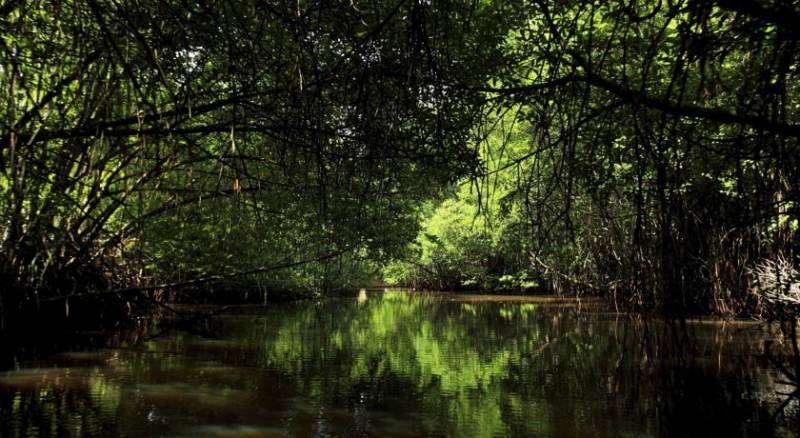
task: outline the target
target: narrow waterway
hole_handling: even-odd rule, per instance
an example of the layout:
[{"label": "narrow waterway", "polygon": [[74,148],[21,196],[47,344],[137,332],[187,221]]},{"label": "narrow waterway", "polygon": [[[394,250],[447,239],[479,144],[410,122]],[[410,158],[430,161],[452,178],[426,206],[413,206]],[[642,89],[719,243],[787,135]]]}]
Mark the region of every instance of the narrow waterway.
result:
[{"label": "narrow waterway", "polygon": [[757,323],[727,323],[704,320],[677,322],[616,314],[587,301],[370,290],[356,297],[242,308],[211,320],[180,329],[155,328],[114,348],[86,349],[21,360],[17,369],[0,372],[0,436],[504,436],[740,436],[789,434],[776,410],[791,387],[783,383],[777,364],[764,354],[764,341],[772,337]]}]

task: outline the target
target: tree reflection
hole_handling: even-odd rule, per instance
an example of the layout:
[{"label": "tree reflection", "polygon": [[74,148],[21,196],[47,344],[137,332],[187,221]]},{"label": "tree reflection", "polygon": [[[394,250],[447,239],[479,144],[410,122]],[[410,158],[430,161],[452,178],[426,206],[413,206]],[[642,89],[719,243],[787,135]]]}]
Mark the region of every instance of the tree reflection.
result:
[{"label": "tree reflection", "polygon": [[[722,327],[680,324],[675,322],[577,312],[577,308],[530,303],[474,302],[452,303],[433,296],[388,292],[353,306],[331,303],[300,308],[263,336],[263,364],[297,377],[298,389],[325,404],[339,404],[345,399],[357,399],[359,395],[337,388],[367,388],[369,409],[380,410],[398,404],[421,413],[425,431],[484,436],[512,432],[521,434],[558,432],[573,435],[597,434],[610,435],[623,430],[633,433],[683,433],[700,430],[738,435],[773,429],[767,403],[757,389],[774,378],[749,348],[758,334],[753,328],[729,329],[727,338]],[[743,420],[734,422],[721,420],[728,414]]]},{"label": "tree reflection", "polygon": [[752,324],[719,324],[708,321],[674,321],[617,315],[549,300],[456,299],[446,295],[365,292],[357,298],[247,309],[203,324],[202,330],[172,331],[153,338],[144,335],[134,348],[56,356],[46,363],[60,368],[36,368],[0,373],[0,436],[55,435],[108,436],[124,432],[139,435],[209,435],[254,433],[286,435],[409,436],[430,435],[471,436],[517,435],[602,436],[639,435],[719,435],[734,436],[773,435],[797,429],[772,413],[780,403],[781,373],[763,354],[764,332]]}]

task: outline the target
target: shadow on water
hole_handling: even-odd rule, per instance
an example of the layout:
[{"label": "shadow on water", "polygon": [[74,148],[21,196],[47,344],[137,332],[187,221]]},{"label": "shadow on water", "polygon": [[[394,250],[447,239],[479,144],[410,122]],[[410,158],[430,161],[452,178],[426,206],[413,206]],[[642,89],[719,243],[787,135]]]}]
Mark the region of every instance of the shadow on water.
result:
[{"label": "shadow on water", "polygon": [[763,344],[771,335],[759,325],[698,320],[681,322],[606,313],[599,304],[564,300],[391,292],[368,292],[356,298],[297,303],[266,307],[242,307],[190,331],[154,329],[158,336],[141,335],[121,347],[64,353],[20,364],[20,369],[0,373],[0,436],[53,435],[65,436],[150,435],[195,436],[494,436],[498,435],[619,436],[759,436],[789,435],[795,428],[796,402],[786,407],[786,416],[774,414],[788,388],[780,371],[766,357]]}]

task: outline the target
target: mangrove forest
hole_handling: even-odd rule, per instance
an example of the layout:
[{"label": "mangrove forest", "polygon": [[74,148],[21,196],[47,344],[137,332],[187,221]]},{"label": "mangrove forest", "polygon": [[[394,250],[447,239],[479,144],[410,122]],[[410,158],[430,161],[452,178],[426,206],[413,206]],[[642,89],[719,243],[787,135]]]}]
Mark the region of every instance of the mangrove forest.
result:
[{"label": "mangrove forest", "polygon": [[0,437],[55,436],[796,436],[800,428],[800,0],[0,0]]}]

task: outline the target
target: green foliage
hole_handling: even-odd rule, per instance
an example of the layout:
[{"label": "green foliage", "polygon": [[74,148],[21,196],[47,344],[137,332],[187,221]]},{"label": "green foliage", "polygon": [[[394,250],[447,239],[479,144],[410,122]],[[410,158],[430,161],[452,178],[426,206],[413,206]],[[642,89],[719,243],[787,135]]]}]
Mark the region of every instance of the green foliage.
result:
[{"label": "green foliage", "polygon": [[[4,5],[0,40],[0,281],[10,286],[0,304],[12,308],[82,290],[175,283],[219,276],[236,277],[238,272],[259,272],[254,281],[322,291],[363,279],[373,269],[370,264],[392,258],[417,232],[416,206],[478,165],[474,151],[464,147],[481,112],[483,96],[469,88],[482,84],[496,67],[503,35],[496,33],[496,20],[505,6],[488,4],[376,2],[366,9],[349,4],[279,2],[268,5],[250,0],[205,4],[158,0],[130,4],[93,0],[85,2],[14,2]],[[270,266],[308,260],[283,273],[272,272]]]},{"label": "green foliage", "polygon": [[[12,290],[0,305],[21,306],[87,289],[102,290],[222,277],[280,284],[323,291],[366,278],[383,263],[386,280],[421,286],[521,290],[536,286],[558,291],[589,290],[607,293],[630,305],[675,310],[737,312],[752,308],[745,272],[754,260],[797,255],[800,115],[796,23],[800,17],[792,2],[661,2],[632,1],[376,2],[364,8],[348,3],[236,0],[214,4],[150,0],[133,4],[95,0],[83,2],[11,2],[3,6],[0,50],[0,280]],[[280,274],[270,268],[303,261]]]},{"label": "green foliage", "polygon": [[[483,171],[461,182],[477,189],[478,200],[462,189],[425,218],[425,224],[436,228],[441,245],[417,238],[420,248],[412,256],[428,269],[391,277],[411,279],[424,275],[488,285],[480,273],[492,272],[507,283],[514,270],[493,271],[490,255],[516,254],[518,267],[532,272],[552,290],[602,292],[627,305],[671,311],[738,313],[755,311],[751,285],[744,274],[756,260],[787,254],[796,259],[798,252],[798,142],[800,138],[796,47],[800,37],[790,22],[798,17],[796,4],[766,1],[757,8],[734,2],[558,2],[543,0],[521,10],[501,47],[506,60],[501,73],[487,81],[487,106],[477,130]],[[472,228],[463,225],[477,208],[486,220],[476,228],[489,237],[476,246]],[[454,271],[453,265],[470,266],[471,257],[484,269]]]},{"label": "green foliage", "polygon": [[540,286],[537,275],[529,266],[526,241],[521,235],[524,220],[518,205],[512,202],[519,184],[515,176],[519,168],[519,159],[525,155],[527,148],[524,123],[517,123],[518,112],[507,111],[490,121],[494,126],[480,147],[480,157],[484,165],[485,178],[464,181],[455,187],[452,195],[423,209],[419,235],[407,250],[405,259],[389,263],[383,272],[384,280],[391,284],[402,284],[428,288],[449,289],[496,290],[508,292],[532,291]]}]

